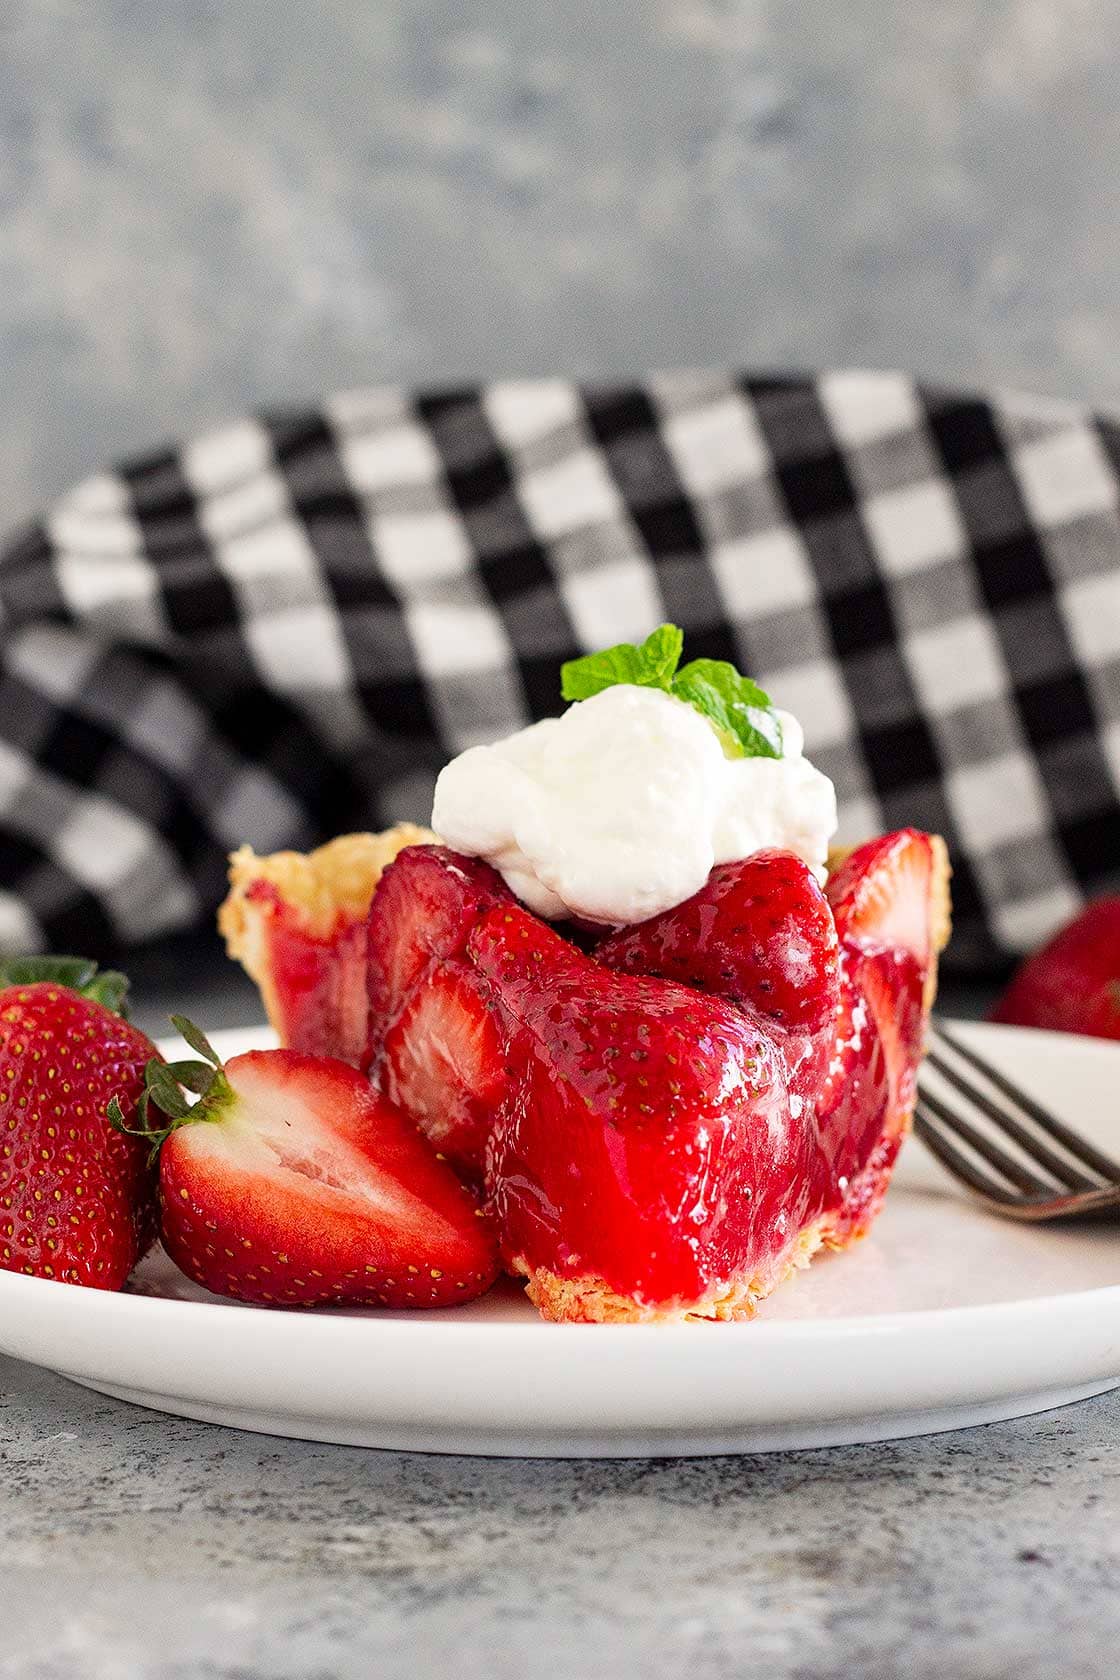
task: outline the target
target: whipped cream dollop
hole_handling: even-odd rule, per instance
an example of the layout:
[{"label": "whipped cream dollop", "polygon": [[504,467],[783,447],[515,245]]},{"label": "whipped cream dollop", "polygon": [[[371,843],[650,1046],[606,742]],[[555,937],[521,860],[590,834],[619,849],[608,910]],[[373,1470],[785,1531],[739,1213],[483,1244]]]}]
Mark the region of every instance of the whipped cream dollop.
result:
[{"label": "whipped cream dollop", "polygon": [[792,850],[823,877],[828,842],[838,823],[833,784],[803,756],[803,733],[793,716],[779,711],[784,756],[728,758],[709,722],[691,705],[658,689],[619,684],[573,705],[558,718],[543,720],[494,744],[470,748],[446,765],[436,784],[432,826],[450,847],[493,864],[522,903],[549,920],[571,915],[604,924],[630,925],[679,904],[701,888],[715,864],[743,858],[766,846]]}]

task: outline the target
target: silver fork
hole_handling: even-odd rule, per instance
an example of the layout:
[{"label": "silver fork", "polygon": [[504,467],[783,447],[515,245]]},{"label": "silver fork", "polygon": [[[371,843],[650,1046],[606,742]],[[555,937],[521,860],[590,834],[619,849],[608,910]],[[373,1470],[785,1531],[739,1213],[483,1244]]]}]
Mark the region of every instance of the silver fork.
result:
[{"label": "silver fork", "polygon": [[1120,1208],[1120,1165],[1053,1115],[940,1023],[932,1022],[925,1065],[940,1076],[936,1085],[923,1070],[915,1112],[915,1130],[938,1160],[991,1211],[1009,1218],[1034,1223],[1096,1215]]}]

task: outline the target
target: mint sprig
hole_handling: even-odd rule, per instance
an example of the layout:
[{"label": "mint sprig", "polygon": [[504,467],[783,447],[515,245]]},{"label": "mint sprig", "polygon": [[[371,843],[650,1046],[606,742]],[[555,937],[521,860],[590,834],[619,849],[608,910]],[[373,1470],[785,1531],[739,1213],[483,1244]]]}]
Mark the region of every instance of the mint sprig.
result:
[{"label": "mint sprig", "polygon": [[782,728],[768,693],[726,661],[698,658],[678,670],[684,635],[676,625],[660,625],[641,645],[625,643],[563,664],[561,672],[562,696],[567,701],[582,701],[618,683],[657,688],[695,707],[712,725],[729,757],[783,757]]},{"label": "mint sprig", "polygon": [[623,684],[657,688],[669,692],[683,649],[683,632],[673,624],[659,626],[641,645],[625,643],[565,663],[561,669],[562,698],[571,702],[586,699],[612,686]]}]

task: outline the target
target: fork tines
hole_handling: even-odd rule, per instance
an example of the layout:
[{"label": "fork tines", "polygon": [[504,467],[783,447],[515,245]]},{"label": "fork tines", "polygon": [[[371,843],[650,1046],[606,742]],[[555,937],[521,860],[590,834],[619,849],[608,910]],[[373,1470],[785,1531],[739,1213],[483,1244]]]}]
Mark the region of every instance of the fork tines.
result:
[{"label": "fork tines", "polygon": [[946,1168],[984,1198],[1008,1210],[1035,1208],[1041,1213],[1060,1210],[1055,1204],[1096,1198],[1103,1192],[1115,1192],[1120,1184],[1120,1165],[1071,1129],[939,1023],[931,1025],[926,1064],[940,1077],[936,1085],[923,1074],[915,1115],[915,1129]]}]

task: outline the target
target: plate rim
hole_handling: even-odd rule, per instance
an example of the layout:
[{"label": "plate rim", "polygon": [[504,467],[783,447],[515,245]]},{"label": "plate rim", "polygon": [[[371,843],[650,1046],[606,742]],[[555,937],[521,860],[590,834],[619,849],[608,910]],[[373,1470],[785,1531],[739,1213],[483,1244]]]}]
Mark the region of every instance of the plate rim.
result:
[{"label": "plate rim", "polygon": [[[81,1289],[82,1303],[90,1312],[137,1314],[188,1309],[194,1318],[209,1314],[234,1314],[241,1323],[248,1312],[254,1319],[278,1324],[291,1321],[318,1326],[311,1335],[338,1335],[353,1324],[367,1324],[391,1335],[412,1335],[426,1331],[497,1335],[549,1328],[564,1331],[593,1329],[599,1334],[656,1337],[659,1343],[671,1335],[692,1338],[709,1327],[702,1322],[672,1323],[556,1324],[540,1319],[435,1318],[422,1309],[406,1312],[320,1307],[271,1306],[220,1300],[195,1301],[129,1291],[109,1291],[0,1270],[0,1290],[33,1290],[39,1286],[67,1292],[67,1299]],[[1062,1308],[1075,1309],[1103,1301],[1120,1306],[1119,1283],[1012,1300],[920,1308],[877,1314],[856,1314],[774,1321],[762,1319],[710,1326],[720,1332],[750,1333],[751,1340],[819,1340],[826,1331],[840,1339],[877,1333],[887,1334],[916,1323],[930,1329],[967,1327],[970,1322],[1017,1314],[1033,1316]]]}]

